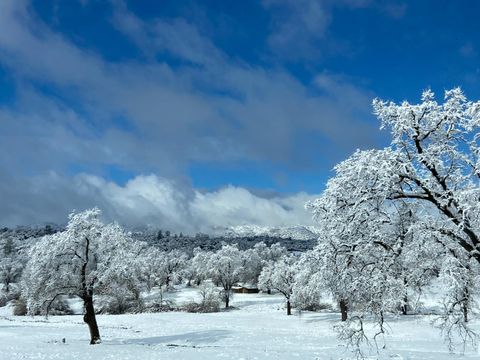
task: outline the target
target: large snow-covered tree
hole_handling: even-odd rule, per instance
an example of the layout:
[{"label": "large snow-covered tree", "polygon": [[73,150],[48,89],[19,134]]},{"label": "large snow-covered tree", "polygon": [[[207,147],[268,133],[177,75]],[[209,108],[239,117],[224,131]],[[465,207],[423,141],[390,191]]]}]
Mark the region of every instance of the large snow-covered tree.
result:
[{"label": "large snow-covered tree", "polygon": [[[406,294],[404,286],[425,281],[419,274],[408,274],[404,271],[417,262],[423,248],[428,250],[422,255],[433,254],[439,259],[451,257],[474,275],[480,263],[480,147],[479,141],[480,113],[480,102],[469,102],[459,88],[445,92],[445,101],[439,105],[431,91],[425,91],[419,104],[385,102],[377,99],[373,101],[374,112],[382,122],[382,128],[389,129],[392,137],[391,145],[381,150],[356,151],[352,156],[335,167],[336,175],[330,179],[322,196],[308,205],[329,237],[330,245],[336,247],[335,252],[345,257],[339,264],[345,267],[339,270],[347,274],[356,263],[363,271],[350,273],[352,281],[358,281],[368,267],[378,275],[379,282],[384,274],[392,274],[391,278],[385,278],[381,283],[393,285],[389,289],[399,286],[396,278],[401,277],[404,287],[399,287],[400,293]],[[467,309],[468,295],[473,294],[465,287],[472,286],[473,281],[457,281],[465,285],[464,290],[456,289],[448,307],[451,315],[456,311]],[[413,209],[416,219],[399,227],[391,217],[395,209]],[[361,286],[366,290],[372,282],[367,282]],[[386,271],[377,271],[387,264]]]},{"label": "large snow-covered tree", "polygon": [[323,211],[342,211],[353,218],[364,215],[355,213],[362,207],[374,206],[375,202],[395,202],[407,200],[420,204],[425,211],[423,216],[428,217],[432,224],[440,225],[435,230],[445,235],[445,246],[450,246],[456,254],[464,252],[480,263],[480,149],[479,138],[480,116],[480,103],[467,101],[461,90],[457,88],[446,92],[444,104],[437,104],[431,91],[424,91],[421,104],[412,104],[405,102],[399,105],[378,100],[374,100],[374,112],[381,120],[383,128],[389,128],[392,136],[391,146],[381,150],[358,151],[351,157],[335,167],[336,176],[329,181],[324,196],[312,203],[311,207],[316,215],[320,215]]},{"label": "large snow-covered tree", "polygon": [[439,230],[447,235],[456,252],[462,251],[480,262],[480,200],[480,145],[479,141],[480,115],[480,102],[468,102],[460,88],[445,92],[445,101],[442,105],[436,102],[432,91],[424,91],[421,104],[413,105],[406,102],[399,105],[378,100],[374,100],[374,112],[382,122],[382,126],[391,130],[392,138],[391,152],[389,161],[393,169],[387,189],[389,200],[407,199],[424,202],[436,210],[435,216],[441,216],[445,225]]},{"label": "large snow-covered tree", "polygon": [[138,252],[135,242],[116,224],[105,225],[99,218],[101,210],[91,209],[78,213],[70,214],[68,224],[65,231],[46,236],[32,247],[29,253],[29,260],[23,274],[23,295],[26,299],[29,312],[33,314],[38,311],[47,313],[51,305],[62,296],[77,296],[83,301],[84,309],[84,321],[89,327],[91,344],[99,343],[101,339],[95,315],[93,297],[98,289],[108,289],[113,278],[118,278],[118,274],[123,272],[122,278],[127,278],[132,271],[133,262],[128,259],[134,259]]}]

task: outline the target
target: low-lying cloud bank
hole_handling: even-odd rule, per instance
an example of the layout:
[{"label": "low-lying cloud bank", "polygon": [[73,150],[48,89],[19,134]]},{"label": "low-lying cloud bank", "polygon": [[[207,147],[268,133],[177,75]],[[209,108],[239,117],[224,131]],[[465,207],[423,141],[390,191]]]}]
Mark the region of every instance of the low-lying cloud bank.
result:
[{"label": "low-lying cloud bank", "polygon": [[199,232],[211,233],[217,228],[247,224],[269,226],[313,225],[311,214],[304,209],[305,202],[316,197],[303,192],[287,196],[279,195],[267,197],[256,194],[242,187],[229,186],[213,191],[202,191],[181,185],[177,182],[153,175],[139,175],[122,186],[97,176],[85,174],[76,175],[72,178],[64,177],[53,172],[47,175],[30,178],[19,184],[15,178],[16,186],[12,186],[14,179],[1,179],[0,193],[7,193],[2,187],[11,185],[9,195],[0,208],[0,225],[5,226],[14,226],[24,224],[41,224],[47,222],[65,223],[69,212],[75,209],[79,211],[89,207],[96,206],[103,210],[105,219],[109,221],[115,220],[127,226],[150,226],[190,233]]}]

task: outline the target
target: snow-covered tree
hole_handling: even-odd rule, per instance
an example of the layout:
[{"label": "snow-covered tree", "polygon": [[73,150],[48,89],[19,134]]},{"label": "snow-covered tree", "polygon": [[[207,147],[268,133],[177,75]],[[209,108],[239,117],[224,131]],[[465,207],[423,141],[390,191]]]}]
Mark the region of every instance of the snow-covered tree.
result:
[{"label": "snow-covered tree", "polygon": [[[458,345],[463,345],[463,348],[469,342],[475,344],[477,340],[477,334],[467,326],[470,315],[474,309],[478,308],[477,299],[479,291],[478,286],[473,286],[480,281],[478,263],[474,260],[458,259],[452,256],[446,257],[439,275],[444,290],[442,302],[443,302],[444,312],[436,322],[436,324],[440,329],[445,340],[448,344],[451,351]],[[459,339],[461,343],[458,343]]]},{"label": "snow-covered tree", "polygon": [[288,253],[284,247],[277,243],[273,244],[269,247],[262,241],[257,243],[251,248],[243,251],[244,270],[242,282],[255,286],[258,286],[258,279],[263,269],[268,263],[277,261]]},{"label": "snow-covered tree", "polygon": [[244,272],[243,270],[243,275],[241,281],[246,284],[249,284],[253,286],[256,286],[258,282],[258,278],[262,270],[265,265],[265,263],[260,256],[259,252],[252,248],[246,250],[242,252],[243,266]]},{"label": "snow-covered tree", "polygon": [[[429,253],[438,258],[451,257],[464,264],[463,268],[475,271],[473,267],[468,265],[472,260],[480,264],[480,146],[479,141],[480,113],[480,102],[468,102],[459,88],[445,92],[445,103],[437,104],[431,91],[424,91],[421,104],[384,102],[376,99],[373,104],[375,113],[382,122],[382,128],[389,128],[393,139],[390,146],[381,150],[356,151],[352,156],[335,167],[336,174],[328,183],[325,191],[321,197],[308,205],[321,225],[329,245],[321,251],[342,255],[330,257],[338,268],[339,283],[358,283],[358,289],[373,290],[378,287],[372,279],[388,286],[374,296],[370,295],[369,307],[372,312],[390,307],[391,299],[384,294],[405,293],[404,286],[424,281],[419,275],[402,273],[421,261],[421,256]],[[404,228],[395,228],[391,215],[399,208],[412,208],[417,218]],[[362,275],[371,271],[370,280]],[[423,248],[428,250],[422,254],[417,251]],[[349,285],[348,294],[353,289]],[[356,296],[363,292],[355,292]]]},{"label": "snow-covered tree", "polygon": [[211,252],[204,251],[197,247],[193,251],[193,258],[188,262],[188,266],[186,270],[189,283],[193,282],[197,286],[201,284],[205,280],[209,277],[207,265],[209,260],[212,255]]},{"label": "snow-covered tree", "polygon": [[285,247],[278,243],[272,244],[271,246],[267,246],[263,241],[256,243],[252,249],[255,251],[265,264],[269,262],[274,261],[274,262],[278,260],[287,254],[287,251]]},{"label": "snow-covered tree", "polygon": [[18,238],[9,234],[0,234],[0,282],[3,286],[3,290],[7,293],[9,293],[11,284],[18,282],[22,273],[25,262],[25,257]]},{"label": "snow-covered tree", "polygon": [[291,315],[291,302],[290,300],[293,292],[293,288],[295,281],[295,277],[298,271],[297,260],[294,255],[286,255],[275,262],[270,262],[262,271],[259,278],[259,285],[261,289],[268,290],[270,289],[275,290],[282,294],[286,300],[287,315]]},{"label": "snow-covered tree", "polygon": [[[137,242],[132,239],[129,234],[124,231],[116,224],[105,225],[103,231],[102,238],[116,243],[115,252],[109,260],[98,263],[98,271],[103,274],[98,280],[98,284],[95,290],[97,294],[105,296],[109,299],[106,310],[106,312],[120,314],[128,310],[137,312],[143,310],[143,300],[140,293],[147,288],[147,284],[144,277],[145,261],[143,254],[150,249],[145,243]],[[114,246],[112,243],[106,246]]]},{"label": "snow-covered tree", "polygon": [[317,251],[310,250],[302,254],[298,261],[298,273],[296,274],[295,281],[293,288],[292,298],[292,305],[301,310],[310,310],[314,311],[318,309],[320,305],[322,296],[328,292],[324,277],[324,272],[319,268],[323,261],[317,257],[321,254]]},{"label": "snow-covered tree", "polygon": [[171,284],[182,280],[184,271],[186,267],[188,258],[187,254],[182,251],[177,249],[165,253],[163,265],[163,271],[165,275],[165,284],[168,288]]},{"label": "snow-covered tree", "polygon": [[179,250],[174,250],[167,252],[161,251],[155,247],[149,247],[144,255],[146,264],[145,267],[145,274],[148,280],[149,287],[157,286],[160,287],[165,286],[167,288],[181,280],[184,274],[185,269],[187,265],[187,255],[183,252]]},{"label": "snow-covered tree", "polygon": [[241,281],[243,274],[243,262],[242,253],[236,245],[223,245],[221,249],[216,252],[211,254],[206,265],[208,275],[214,283],[222,286],[222,295],[225,303],[225,307],[228,308],[232,294],[232,289],[234,285]]},{"label": "snow-covered tree", "polygon": [[[432,91],[424,91],[421,104],[415,105],[404,102],[400,105],[374,100],[374,112],[382,122],[382,127],[391,129],[392,144],[388,151],[389,173],[384,177],[387,182],[383,184],[377,184],[375,188],[386,184],[383,192],[389,200],[408,199],[424,203],[436,210],[435,217],[444,218],[443,230],[449,238],[449,245],[454,245],[457,252],[464,251],[480,263],[480,204],[479,200],[480,190],[480,145],[479,141],[480,115],[480,102],[468,102],[460,89],[456,88],[445,93],[445,101],[442,105],[436,102]],[[377,172],[386,171],[378,169]]]},{"label": "snow-covered tree", "polygon": [[137,251],[134,243],[130,238],[119,226],[114,224],[106,225],[99,220],[100,210],[96,209],[91,209],[78,213],[70,214],[68,224],[65,231],[46,236],[31,248],[29,255],[29,260],[23,275],[23,295],[26,300],[29,312],[33,314],[38,310],[48,313],[49,308],[55,300],[62,296],[77,296],[83,300],[84,308],[84,321],[88,326],[90,331],[91,345],[100,342],[100,335],[95,315],[93,297],[97,290],[108,287],[109,281],[119,273],[123,273],[124,277],[128,277],[131,271],[132,263],[128,260],[136,257]]},{"label": "snow-covered tree", "polygon": [[416,106],[404,101],[401,105],[374,100],[374,109],[384,128],[390,128],[392,136],[392,145],[382,150],[358,151],[350,158],[336,166],[336,176],[330,180],[323,198],[312,203],[311,207],[317,215],[327,209],[340,209],[353,217],[358,208],[368,203],[401,201],[406,199],[421,204],[427,210],[424,215],[436,220],[440,218],[444,219],[441,231],[449,236],[449,245],[454,246],[455,251],[465,251],[480,263],[479,240],[480,205],[479,201],[480,159],[479,135],[480,119],[480,103],[468,102],[459,88],[446,92],[446,100],[444,104],[437,104],[431,91],[424,92],[421,103]]}]

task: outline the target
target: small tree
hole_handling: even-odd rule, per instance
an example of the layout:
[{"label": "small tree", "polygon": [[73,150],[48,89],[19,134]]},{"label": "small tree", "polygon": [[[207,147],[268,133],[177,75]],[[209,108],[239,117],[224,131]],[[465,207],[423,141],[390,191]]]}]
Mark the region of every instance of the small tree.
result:
[{"label": "small tree", "polygon": [[46,235],[42,240],[33,246],[29,253],[29,259],[23,277],[23,287],[28,310],[32,314],[38,311],[48,314],[49,307],[61,296],[77,296],[83,300],[84,308],[84,322],[88,325],[90,333],[90,344],[96,344],[101,341],[100,334],[96,320],[93,299],[97,289],[104,287],[106,282],[112,278],[112,272],[116,272],[125,263],[126,259],[134,257],[135,253],[132,248],[133,240],[116,224],[105,225],[99,220],[100,210],[95,208],[79,213],[70,213],[69,222],[65,231],[50,235]]},{"label": "small tree", "polygon": [[207,265],[207,271],[213,282],[221,285],[223,289],[222,293],[226,308],[228,308],[232,294],[232,289],[234,285],[242,279],[243,269],[242,252],[238,249],[237,245],[223,245],[221,249],[215,253],[212,254],[209,259]]},{"label": "small tree", "polygon": [[259,278],[259,287],[266,290],[271,289],[276,290],[286,297],[287,315],[291,315],[291,304],[290,300],[293,292],[293,288],[295,281],[295,276],[298,270],[295,257],[291,255],[283,257],[276,262],[272,262],[264,268]]},{"label": "small tree", "polygon": [[17,238],[13,236],[0,236],[0,284],[3,284],[3,289],[6,293],[10,293],[10,285],[17,282],[19,280],[22,273],[25,261],[24,254],[20,249],[20,245]]},{"label": "small tree", "polygon": [[245,250],[243,253],[244,270],[242,281],[250,284],[254,286],[258,286],[258,279],[263,269],[269,262],[276,261],[287,254],[287,250],[279,244],[277,243],[269,247],[262,241],[255,244],[253,248]]},{"label": "small tree", "polygon": [[193,280],[193,284],[198,286],[209,276],[207,266],[209,260],[212,255],[211,252],[207,252],[202,250],[197,246],[193,251],[193,258],[189,259],[188,266],[185,272],[188,279],[189,286]]},{"label": "small tree", "polygon": [[146,249],[146,254],[143,254],[145,262],[144,271],[147,278],[149,288],[156,286],[160,287],[165,286],[169,288],[183,278],[187,264],[187,255],[183,252],[179,250],[173,250],[169,252],[160,251],[158,248],[153,247]]}]

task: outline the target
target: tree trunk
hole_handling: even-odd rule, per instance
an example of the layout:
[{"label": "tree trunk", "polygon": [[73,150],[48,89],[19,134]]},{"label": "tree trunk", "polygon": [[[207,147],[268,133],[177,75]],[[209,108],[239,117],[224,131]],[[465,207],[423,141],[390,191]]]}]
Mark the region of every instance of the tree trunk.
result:
[{"label": "tree trunk", "polygon": [[229,306],[229,297],[227,294],[225,297],[225,307],[228,308]]},{"label": "tree trunk", "polygon": [[409,309],[408,302],[408,298],[406,292],[403,298],[403,302],[401,306],[401,309],[402,315],[407,315],[408,313],[408,307]]},{"label": "tree trunk", "polygon": [[347,320],[348,316],[348,309],[347,302],[343,299],[339,301],[339,305],[341,313],[341,320],[342,322]]},{"label": "tree trunk", "polygon": [[408,295],[407,290],[408,282],[407,278],[404,277],[403,282],[405,287],[403,301],[401,308],[402,315],[407,315],[408,309]]},{"label": "tree trunk", "polygon": [[464,322],[467,323],[468,321],[468,309],[469,297],[469,292],[468,288],[465,287],[464,290],[464,298],[461,303],[462,310],[464,319]]},{"label": "tree trunk", "polygon": [[464,322],[467,323],[468,321],[468,309],[466,305],[464,303],[463,305],[463,312]]},{"label": "tree trunk", "polygon": [[84,321],[89,327],[90,335],[91,339],[90,344],[97,344],[101,342],[100,334],[96,320],[94,308],[93,303],[93,296],[88,296],[84,298],[84,304],[85,310]]},{"label": "tree trunk", "polygon": [[287,315],[291,315],[291,304],[289,299],[287,299]]}]

